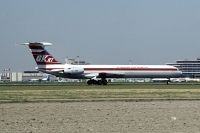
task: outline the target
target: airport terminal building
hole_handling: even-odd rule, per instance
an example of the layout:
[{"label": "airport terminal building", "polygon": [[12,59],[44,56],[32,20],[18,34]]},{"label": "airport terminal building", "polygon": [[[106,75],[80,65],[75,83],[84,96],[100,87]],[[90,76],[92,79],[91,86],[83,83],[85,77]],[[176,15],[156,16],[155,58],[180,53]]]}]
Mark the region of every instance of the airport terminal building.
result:
[{"label": "airport terminal building", "polygon": [[185,77],[196,78],[200,78],[200,58],[195,59],[197,60],[177,60],[176,63],[167,63],[167,65],[175,66],[176,67],[181,71],[183,72],[183,76]]},{"label": "airport terminal building", "polygon": [[7,82],[27,82],[32,80],[30,79],[33,79],[38,80],[43,78],[47,76],[46,75],[45,73],[41,73],[37,71],[31,71],[17,72],[13,72],[9,71],[11,72],[4,72],[0,73],[0,81]]}]

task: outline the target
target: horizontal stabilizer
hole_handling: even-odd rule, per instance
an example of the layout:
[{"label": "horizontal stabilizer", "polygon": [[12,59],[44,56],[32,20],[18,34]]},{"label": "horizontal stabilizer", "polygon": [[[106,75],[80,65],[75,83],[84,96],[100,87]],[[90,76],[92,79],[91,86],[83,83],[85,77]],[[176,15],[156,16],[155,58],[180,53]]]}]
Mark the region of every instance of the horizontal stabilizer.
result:
[{"label": "horizontal stabilizer", "polygon": [[52,44],[53,43],[45,42],[30,42],[28,43],[24,43],[20,45],[24,45],[35,46],[51,46]]}]

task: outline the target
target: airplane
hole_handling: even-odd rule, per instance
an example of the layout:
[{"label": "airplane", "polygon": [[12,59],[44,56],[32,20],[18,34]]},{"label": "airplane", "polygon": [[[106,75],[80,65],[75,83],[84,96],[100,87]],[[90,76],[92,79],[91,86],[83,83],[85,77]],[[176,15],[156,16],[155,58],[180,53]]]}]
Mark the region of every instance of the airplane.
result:
[{"label": "airplane", "polygon": [[45,76],[47,77],[36,79],[31,79],[28,81],[33,82],[45,82],[50,81],[50,75]]},{"label": "airplane", "polygon": [[181,77],[182,73],[181,71],[180,71],[175,67],[167,65],[81,65],[63,64],[54,58],[45,48],[47,46],[51,46],[52,44],[53,43],[43,42],[28,42],[30,43],[25,43],[21,45],[27,45],[31,51],[37,65],[37,70],[48,74],[54,75],[57,77],[67,78],[72,79],[88,79],[87,84],[90,85],[94,84],[95,85],[107,85],[108,83],[107,78],[168,78],[166,79]]}]

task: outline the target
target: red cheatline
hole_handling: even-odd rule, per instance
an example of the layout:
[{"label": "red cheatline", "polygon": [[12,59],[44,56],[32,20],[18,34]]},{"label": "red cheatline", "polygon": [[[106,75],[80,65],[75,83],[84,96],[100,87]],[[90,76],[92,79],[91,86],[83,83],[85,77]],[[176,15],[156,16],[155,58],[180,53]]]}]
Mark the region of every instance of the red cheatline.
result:
[{"label": "red cheatline", "polygon": [[[84,68],[85,71],[177,71],[177,69],[169,68]],[[48,70],[57,69],[62,69],[60,68],[44,68]]]},{"label": "red cheatline", "polygon": [[83,70],[90,71],[177,71],[177,69],[171,68],[86,68]]}]

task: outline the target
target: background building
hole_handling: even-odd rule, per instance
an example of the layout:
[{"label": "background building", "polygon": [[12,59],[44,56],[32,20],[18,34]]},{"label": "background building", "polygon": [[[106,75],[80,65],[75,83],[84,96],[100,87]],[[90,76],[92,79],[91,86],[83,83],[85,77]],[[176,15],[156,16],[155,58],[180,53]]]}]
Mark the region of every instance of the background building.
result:
[{"label": "background building", "polygon": [[177,60],[176,63],[167,63],[167,65],[175,66],[176,67],[181,71],[183,72],[183,76],[185,77],[196,78],[200,78],[200,58],[195,59],[197,60]]},{"label": "background building", "polygon": [[87,65],[91,64],[87,62],[79,59],[79,56],[77,59],[71,58],[66,58],[65,60],[67,64],[78,65]]},{"label": "background building", "polygon": [[51,75],[50,75],[36,71],[25,71],[23,72],[6,72],[0,73],[0,81],[3,82],[34,82],[49,81],[55,81],[58,79],[55,76]]}]

